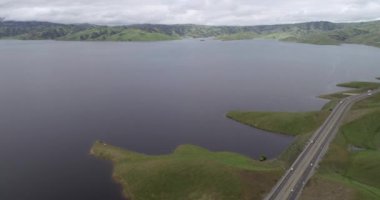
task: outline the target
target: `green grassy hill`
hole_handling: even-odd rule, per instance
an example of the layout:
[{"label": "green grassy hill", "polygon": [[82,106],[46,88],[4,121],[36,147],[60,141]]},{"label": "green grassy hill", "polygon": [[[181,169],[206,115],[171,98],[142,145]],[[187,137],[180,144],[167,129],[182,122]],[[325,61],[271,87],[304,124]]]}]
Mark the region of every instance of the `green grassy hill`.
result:
[{"label": "green grassy hill", "polygon": [[85,30],[72,34],[58,38],[58,39],[63,40],[72,40],[101,41],[154,41],[173,40],[180,39],[180,37],[173,35],[168,35],[160,33],[154,32],[148,32],[137,29],[117,29],[119,28],[112,29],[102,28],[104,29],[95,28]]},{"label": "green grassy hill", "polygon": [[325,45],[334,45],[346,43],[362,44],[376,46],[380,46],[380,21],[353,23],[310,22],[305,23],[273,25],[247,26],[208,26],[187,24],[179,25],[143,24],[123,26],[102,26],[87,24],[60,24],[44,22],[30,22],[0,21],[0,38],[7,39],[42,40],[46,39],[57,40],[79,40],[102,41],[147,41],[174,40],[184,38],[191,38],[214,37],[221,40],[244,40],[260,38],[305,43]]}]

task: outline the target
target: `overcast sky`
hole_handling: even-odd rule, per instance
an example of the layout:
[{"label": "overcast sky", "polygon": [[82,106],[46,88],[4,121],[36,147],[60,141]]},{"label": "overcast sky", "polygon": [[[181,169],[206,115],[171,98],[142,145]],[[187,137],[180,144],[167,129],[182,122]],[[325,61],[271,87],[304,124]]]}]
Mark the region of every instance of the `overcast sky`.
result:
[{"label": "overcast sky", "polygon": [[380,19],[380,0],[0,0],[0,16],[8,20],[31,20],[46,21],[66,23],[89,23],[114,25],[121,24],[149,23],[172,24],[179,24],[188,23],[212,25],[247,25],[270,24],[315,21],[351,22],[352,21],[364,21]]}]

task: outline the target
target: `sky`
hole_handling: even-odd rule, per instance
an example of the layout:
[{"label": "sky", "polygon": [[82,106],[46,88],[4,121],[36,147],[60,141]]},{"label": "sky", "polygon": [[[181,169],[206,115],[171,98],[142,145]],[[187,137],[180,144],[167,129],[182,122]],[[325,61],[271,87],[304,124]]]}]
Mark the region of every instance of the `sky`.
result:
[{"label": "sky", "polygon": [[349,22],[380,20],[380,0],[0,0],[0,17],[9,20],[28,21],[32,20],[37,21],[47,21],[61,23],[88,23],[108,25],[136,24],[143,23],[166,24],[186,24],[190,23],[194,24],[215,25],[251,25],[292,23],[314,21]]}]

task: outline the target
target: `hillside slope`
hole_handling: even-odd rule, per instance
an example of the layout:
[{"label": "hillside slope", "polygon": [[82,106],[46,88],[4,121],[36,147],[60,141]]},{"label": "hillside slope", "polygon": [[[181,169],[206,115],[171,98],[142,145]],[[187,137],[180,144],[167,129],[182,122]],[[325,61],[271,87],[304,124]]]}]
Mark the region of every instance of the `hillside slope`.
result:
[{"label": "hillside slope", "polygon": [[105,41],[150,41],[173,40],[184,38],[195,38],[214,37],[221,40],[236,40],[262,38],[269,39],[275,39],[285,41],[306,43],[328,45],[335,45],[345,43],[362,44],[380,47],[380,21],[353,23],[310,22],[305,23],[273,25],[247,26],[210,26],[186,24],[178,25],[143,24],[123,26],[103,26],[87,24],[61,24],[45,22],[28,22],[6,21],[0,21],[0,39],[44,40]]}]

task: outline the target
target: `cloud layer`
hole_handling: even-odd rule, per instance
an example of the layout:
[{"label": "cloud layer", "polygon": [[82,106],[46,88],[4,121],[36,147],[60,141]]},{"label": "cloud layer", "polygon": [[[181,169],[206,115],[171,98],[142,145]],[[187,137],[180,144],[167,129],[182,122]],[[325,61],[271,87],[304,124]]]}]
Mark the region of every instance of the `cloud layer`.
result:
[{"label": "cloud layer", "polygon": [[188,23],[212,25],[249,25],[266,24],[289,23],[311,21],[329,21],[338,22],[361,21],[380,19],[380,0],[0,0],[0,16],[8,20],[27,20],[48,21],[64,23],[89,23],[114,25],[119,24],[151,23],[172,24],[179,24]]}]

